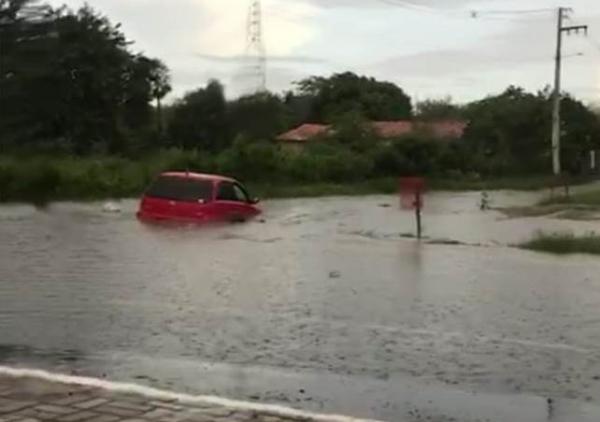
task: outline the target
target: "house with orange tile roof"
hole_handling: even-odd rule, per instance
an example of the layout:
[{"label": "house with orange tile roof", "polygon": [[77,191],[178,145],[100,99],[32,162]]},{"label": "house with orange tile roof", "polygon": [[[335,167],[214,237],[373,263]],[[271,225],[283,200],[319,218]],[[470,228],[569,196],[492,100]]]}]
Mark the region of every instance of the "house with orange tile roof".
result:
[{"label": "house with orange tile roof", "polygon": [[[403,120],[397,121],[374,121],[370,123],[375,134],[381,139],[391,139],[400,138],[418,132],[430,133],[433,137],[441,139],[460,139],[463,135],[468,123],[466,121],[454,120],[445,120],[429,122],[423,122]],[[306,123],[299,126],[278,136],[275,140],[287,149],[294,150],[300,150],[307,144],[320,138],[332,133],[334,129],[331,125],[315,124]]]}]

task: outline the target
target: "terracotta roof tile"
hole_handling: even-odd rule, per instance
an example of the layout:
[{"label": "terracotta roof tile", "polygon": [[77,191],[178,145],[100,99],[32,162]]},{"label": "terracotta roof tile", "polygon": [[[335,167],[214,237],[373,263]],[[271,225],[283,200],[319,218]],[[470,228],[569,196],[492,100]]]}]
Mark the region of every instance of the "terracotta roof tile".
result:
[{"label": "terracotta roof tile", "polygon": [[413,122],[409,121],[404,121],[401,120],[397,121],[376,121],[371,123],[373,128],[377,135],[383,138],[391,138],[398,137],[409,134],[414,130],[414,126]]},{"label": "terracotta roof tile", "polygon": [[329,125],[313,124],[304,124],[287,132],[277,137],[277,140],[283,141],[300,142],[305,142],[317,136],[326,134],[331,128]]},{"label": "terracotta roof tile", "polygon": [[[371,122],[373,129],[380,138],[395,138],[404,136],[419,130],[426,131],[432,133],[435,137],[456,139],[462,137],[468,124],[466,121],[456,120],[448,120],[432,122],[416,122],[405,120],[400,120],[396,121],[377,121]],[[291,142],[306,142],[318,136],[326,134],[332,130],[331,125],[313,124],[304,124],[278,136],[276,140]]]}]

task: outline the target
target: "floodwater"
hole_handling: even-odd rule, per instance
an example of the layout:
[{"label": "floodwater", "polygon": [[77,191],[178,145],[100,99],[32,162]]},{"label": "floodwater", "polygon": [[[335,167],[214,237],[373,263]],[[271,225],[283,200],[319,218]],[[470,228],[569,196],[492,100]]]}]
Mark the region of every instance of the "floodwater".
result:
[{"label": "floodwater", "polygon": [[[425,233],[432,240],[459,240],[463,245],[432,244],[402,237],[414,230],[413,214],[400,210],[394,196],[266,201],[264,220],[218,227],[158,227],[141,224],[134,217],[136,201],[124,201],[122,214],[102,213],[102,204],[59,203],[41,211],[25,205],[0,206],[0,365],[35,368],[127,381],[179,391],[282,404],[303,409],[396,421],[600,421],[600,260],[587,256],[557,257],[507,247],[531,236],[537,229],[584,232],[597,229],[600,223],[533,218],[507,218],[499,213],[478,211],[479,193],[435,193],[426,198]],[[540,195],[505,192],[491,194],[494,207],[533,203]]]}]

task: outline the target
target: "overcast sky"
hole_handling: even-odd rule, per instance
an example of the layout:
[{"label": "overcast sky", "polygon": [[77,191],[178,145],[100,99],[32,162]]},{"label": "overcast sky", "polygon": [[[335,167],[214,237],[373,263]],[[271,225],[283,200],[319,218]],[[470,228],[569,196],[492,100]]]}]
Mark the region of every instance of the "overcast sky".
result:
[{"label": "overcast sky", "polygon": [[[262,0],[264,36],[268,57],[268,89],[278,92],[292,88],[292,82],[310,75],[325,75],[348,70],[395,82],[417,100],[450,96],[459,103],[500,91],[510,84],[520,85],[530,89],[539,89],[552,82],[555,44],[556,11],[543,10],[567,5],[575,9],[568,24],[590,24],[589,37],[573,36],[565,38],[563,83],[566,90],[587,101],[600,101],[600,0]],[[242,58],[246,50],[246,24],[250,0],[88,0],[88,4],[109,17],[115,23],[120,22],[126,35],[136,43],[131,48],[162,59],[172,71],[175,96],[202,85],[210,78],[217,78],[226,85],[229,98],[251,90],[252,80],[247,77],[249,65]],[[83,0],[50,0],[53,5],[65,4],[75,8],[83,4]],[[525,11],[529,13],[499,13],[504,11]]]}]

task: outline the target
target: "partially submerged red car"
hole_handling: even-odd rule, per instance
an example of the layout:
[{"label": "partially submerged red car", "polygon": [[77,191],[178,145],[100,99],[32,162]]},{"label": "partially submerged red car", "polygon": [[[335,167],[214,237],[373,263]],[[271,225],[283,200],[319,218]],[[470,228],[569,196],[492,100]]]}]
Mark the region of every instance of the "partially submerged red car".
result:
[{"label": "partially submerged red car", "polygon": [[250,197],[243,185],[234,179],[222,176],[187,172],[167,172],[161,174],[146,191],[141,201],[137,215],[140,220],[147,221],[173,221],[202,223],[207,222],[240,222],[245,221],[259,214],[261,210],[257,207],[258,200]]}]

